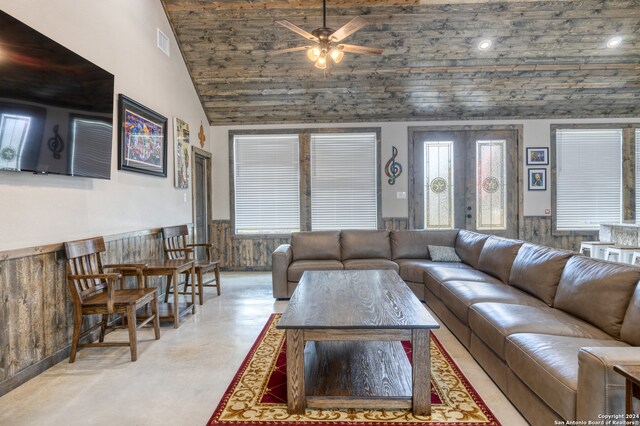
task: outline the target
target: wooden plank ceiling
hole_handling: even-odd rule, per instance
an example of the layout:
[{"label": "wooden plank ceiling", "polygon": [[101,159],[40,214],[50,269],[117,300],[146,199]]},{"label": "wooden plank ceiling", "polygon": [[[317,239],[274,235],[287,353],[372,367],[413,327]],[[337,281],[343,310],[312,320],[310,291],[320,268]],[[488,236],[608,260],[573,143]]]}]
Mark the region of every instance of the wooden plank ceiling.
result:
[{"label": "wooden plank ceiling", "polygon": [[[273,22],[285,19],[309,31],[322,26],[321,0],[162,0],[211,125],[323,122],[331,123],[422,120],[526,118],[640,117],[640,0],[530,1],[480,1],[460,0],[446,3],[434,0],[327,0],[328,27],[338,28],[357,15],[364,17],[371,24],[346,39],[345,43],[384,48],[382,57],[348,54],[326,76],[306,58],[304,51],[275,56],[266,51],[306,45],[303,38]],[[606,42],[613,35],[623,36],[623,44],[617,48],[606,48]],[[476,48],[481,39],[491,39],[495,46],[485,53]]]}]

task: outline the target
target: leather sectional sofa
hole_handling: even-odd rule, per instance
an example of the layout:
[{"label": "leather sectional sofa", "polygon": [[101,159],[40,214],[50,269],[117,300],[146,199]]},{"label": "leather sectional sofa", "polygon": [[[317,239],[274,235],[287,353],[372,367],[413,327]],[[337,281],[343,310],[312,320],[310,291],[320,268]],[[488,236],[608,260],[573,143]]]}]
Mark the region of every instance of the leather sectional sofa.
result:
[{"label": "leather sectional sofa", "polygon": [[[273,294],[277,299],[291,296],[304,270],[345,269],[394,269],[468,349],[474,357],[528,421],[535,425],[550,425],[556,420],[603,420],[605,415],[624,414],[624,379],[612,370],[615,364],[640,365],[640,296],[640,268],[588,258],[577,253],[462,230],[434,231],[349,231],[293,233],[290,244],[280,246],[273,254]],[[462,262],[436,262],[431,260],[428,245],[453,247]]]}]

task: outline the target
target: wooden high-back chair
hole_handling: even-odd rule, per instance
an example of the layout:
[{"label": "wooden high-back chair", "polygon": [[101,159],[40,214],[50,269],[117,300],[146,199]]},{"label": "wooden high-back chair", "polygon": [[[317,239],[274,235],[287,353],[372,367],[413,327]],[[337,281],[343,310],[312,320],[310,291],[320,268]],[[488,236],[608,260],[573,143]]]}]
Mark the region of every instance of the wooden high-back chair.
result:
[{"label": "wooden high-back chair", "polygon": [[[143,264],[120,264],[102,265],[101,254],[106,251],[103,238],[99,237],[65,243],[67,278],[74,308],[74,327],[70,358],[70,362],[74,363],[78,347],[97,346],[130,346],[131,360],[137,361],[137,349],[136,330],[152,321],[156,339],[160,338],[159,327],[157,288],[144,288],[142,277]],[[105,330],[113,328],[125,327],[108,325],[109,314],[121,314],[126,321],[129,334],[129,342],[104,342]],[[121,273],[105,273],[103,269],[126,270],[134,271],[138,278],[138,289],[116,289],[116,282],[122,279]],[[81,333],[84,315],[102,315],[102,321]],[[136,309],[151,304],[152,315],[137,326]],[[81,343],[80,339],[97,328],[100,327],[99,343]]]},{"label": "wooden high-back chair", "polygon": [[[195,267],[200,305],[203,305],[203,286],[217,287],[217,294],[220,295],[221,291],[220,287],[219,260],[212,260],[213,254],[213,244],[205,243],[189,243],[189,232],[187,224],[178,226],[166,227],[162,228],[163,236],[163,246],[166,259],[188,259],[195,260]],[[194,249],[198,247],[205,247],[206,259],[197,260]],[[214,279],[206,282],[203,281],[203,274],[214,271]],[[189,274],[186,274],[185,285],[185,293],[189,284]],[[165,295],[165,302],[168,302],[169,288],[167,288]]]}]

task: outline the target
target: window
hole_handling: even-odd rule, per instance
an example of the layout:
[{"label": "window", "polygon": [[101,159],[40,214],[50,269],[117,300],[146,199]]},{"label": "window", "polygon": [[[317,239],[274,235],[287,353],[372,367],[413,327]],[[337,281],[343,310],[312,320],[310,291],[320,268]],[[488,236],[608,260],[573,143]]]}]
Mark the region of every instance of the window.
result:
[{"label": "window", "polygon": [[234,135],[234,163],[235,229],[236,234],[273,234],[288,233],[300,230],[300,204],[299,139],[298,135],[277,135]]},{"label": "window", "polygon": [[621,220],[622,204],[622,137],[623,133],[621,129],[558,129],[556,133],[556,226],[557,230],[598,230],[600,223],[612,222],[616,223]]},{"label": "window", "polygon": [[348,229],[377,229],[378,224],[377,145],[376,133],[342,133],[338,134],[311,134],[311,230]]}]

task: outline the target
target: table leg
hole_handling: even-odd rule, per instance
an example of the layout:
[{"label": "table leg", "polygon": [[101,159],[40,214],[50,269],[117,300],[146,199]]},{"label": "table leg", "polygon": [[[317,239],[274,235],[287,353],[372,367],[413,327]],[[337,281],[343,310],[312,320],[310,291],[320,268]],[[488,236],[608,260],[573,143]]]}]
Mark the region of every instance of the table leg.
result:
[{"label": "table leg", "polygon": [[[196,279],[195,266],[191,266],[193,267],[190,269],[191,283],[191,294],[192,310],[192,314],[196,314]],[[200,294],[202,294],[202,290],[200,287]]]},{"label": "table leg", "polygon": [[303,330],[297,329],[288,329],[286,332],[286,344],[287,348],[286,352],[287,374],[287,398],[288,412],[291,414],[304,414],[306,405],[305,385],[304,376],[304,347]]},{"label": "table leg", "polygon": [[412,409],[414,415],[427,416],[431,416],[431,397],[430,360],[429,333],[429,329],[414,329],[412,332],[412,379],[413,384],[412,391]]},{"label": "table leg", "polygon": [[174,270],[172,274],[173,288],[173,306],[174,324],[174,328],[179,328],[179,287],[178,283],[179,278],[177,270]]}]

